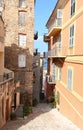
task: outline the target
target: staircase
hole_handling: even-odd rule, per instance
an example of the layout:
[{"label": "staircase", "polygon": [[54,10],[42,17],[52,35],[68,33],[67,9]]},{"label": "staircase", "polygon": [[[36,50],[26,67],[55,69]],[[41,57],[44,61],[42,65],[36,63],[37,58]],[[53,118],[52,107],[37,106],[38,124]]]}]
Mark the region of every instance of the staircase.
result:
[{"label": "staircase", "polygon": [[17,118],[23,118],[23,106],[25,105],[21,104],[20,104],[16,110],[16,113],[15,111]]}]

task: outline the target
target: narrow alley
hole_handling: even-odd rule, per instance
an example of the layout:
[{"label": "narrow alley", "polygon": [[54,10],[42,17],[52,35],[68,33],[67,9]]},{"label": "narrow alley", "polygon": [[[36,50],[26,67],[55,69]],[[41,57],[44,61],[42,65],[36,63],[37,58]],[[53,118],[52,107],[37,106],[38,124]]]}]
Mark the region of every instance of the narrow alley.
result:
[{"label": "narrow alley", "polygon": [[15,121],[8,121],[7,124],[0,130],[79,130],[79,128],[78,128],[70,121],[63,116],[55,109],[51,109],[51,108],[48,104],[44,103],[42,103],[40,104],[35,107],[33,107],[33,112],[29,115],[27,119],[18,119]]}]

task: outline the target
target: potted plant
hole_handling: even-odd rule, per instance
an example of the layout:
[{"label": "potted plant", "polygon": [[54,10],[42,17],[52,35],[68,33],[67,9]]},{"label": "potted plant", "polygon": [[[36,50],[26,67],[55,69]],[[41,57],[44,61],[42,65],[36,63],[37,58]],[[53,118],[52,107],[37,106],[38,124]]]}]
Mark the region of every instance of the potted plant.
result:
[{"label": "potted plant", "polygon": [[24,118],[27,118],[28,114],[32,112],[32,107],[28,106],[24,106],[23,108],[23,112]]}]

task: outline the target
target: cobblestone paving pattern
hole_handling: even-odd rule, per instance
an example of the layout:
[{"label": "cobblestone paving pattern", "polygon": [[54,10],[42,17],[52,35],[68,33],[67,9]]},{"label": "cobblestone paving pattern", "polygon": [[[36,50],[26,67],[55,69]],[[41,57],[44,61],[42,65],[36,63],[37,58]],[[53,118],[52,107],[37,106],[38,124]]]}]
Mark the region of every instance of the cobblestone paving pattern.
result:
[{"label": "cobblestone paving pattern", "polygon": [[37,105],[39,106],[33,107],[33,112],[29,115],[27,119],[18,119],[15,121],[8,121],[7,124],[0,130],[80,130],[80,129],[76,127],[78,126],[76,126],[70,121],[59,113],[57,110],[58,109],[51,109],[49,105],[44,103],[40,103],[42,104]]}]

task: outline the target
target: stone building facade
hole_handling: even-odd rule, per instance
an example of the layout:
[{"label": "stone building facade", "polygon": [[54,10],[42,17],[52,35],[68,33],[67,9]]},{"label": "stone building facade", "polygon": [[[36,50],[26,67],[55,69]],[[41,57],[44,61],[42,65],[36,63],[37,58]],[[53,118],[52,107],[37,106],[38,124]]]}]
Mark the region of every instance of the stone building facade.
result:
[{"label": "stone building facade", "polygon": [[[1,14],[0,16],[0,128],[6,123],[10,116],[11,111],[13,103],[14,91],[15,86],[14,83],[14,76],[13,72],[5,68],[4,67],[4,22]],[[0,10],[1,12],[1,8],[0,6]]]},{"label": "stone building facade", "polygon": [[[82,27],[83,15],[83,2],[82,0],[79,4],[79,0],[58,0],[46,24],[46,26],[48,30],[48,34],[46,35],[44,35],[44,41],[47,42],[48,42],[48,51],[49,52],[45,53],[45,57],[48,58],[48,77],[49,75],[47,82],[47,99],[48,99],[52,96],[53,92],[57,97],[56,99],[57,105],[57,107],[60,111],[80,128],[80,130],[83,130],[83,86],[82,88],[83,82],[81,77],[83,77],[83,50],[82,37],[83,31]],[[57,100],[58,97],[58,102]],[[80,73],[80,77],[79,75]]]},{"label": "stone building facade", "polygon": [[14,71],[15,78],[15,82],[20,81],[20,85],[18,89],[17,88],[17,92],[19,92],[21,96],[20,101],[21,104],[32,104],[33,85],[33,74],[32,70],[33,58],[34,34],[34,0],[29,0],[31,1],[25,0],[14,0],[8,1],[10,0],[4,0],[5,9],[3,15],[5,23],[5,67]]},{"label": "stone building facade", "polygon": [[37,50],[34,52],[33,63],[33,100],[37,100],[39,104],[40,100],[40,96],[42,91],[42,62],[41,64],[42,60],[40,56],[40,54]]}]

